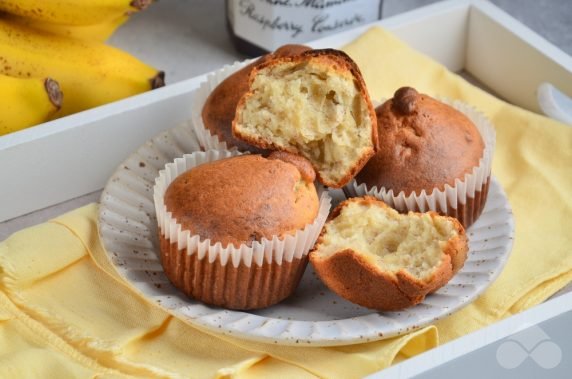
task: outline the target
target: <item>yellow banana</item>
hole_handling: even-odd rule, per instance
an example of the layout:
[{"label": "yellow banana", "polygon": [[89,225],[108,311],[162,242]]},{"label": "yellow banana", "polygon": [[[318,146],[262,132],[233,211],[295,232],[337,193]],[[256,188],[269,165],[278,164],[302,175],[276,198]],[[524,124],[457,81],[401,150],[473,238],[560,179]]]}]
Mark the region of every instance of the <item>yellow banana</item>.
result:
[{"label": "yellow banana", "polygon": [[48,33],[36,31],[27,27],[0,19],[0,74],[21,77],[39,77],[52,76],[57,78],[66,98],[61,110],[55,115],[58,117],[74,113],[162,86],[164,82],[164,73],[145,64],[134,57],[118,49],[96,42],[63,37]]},{"label": "yellow banana", "polygon": [[0,10],[20,16],[40,21],[59,24],[70,25],[91,25],[105,22],[109,22],[122,16],[131,14],[144,9],[151,4],[154,0],[0,0]]},{"label": "yellow banana", "polygon": [[2,97],[0,104],[0,136],[9,133],[35,125],[47,121],[50,116],[60,108],[62,101],[62,94],[56,81],[49,78],[15,78],[3,75],[0,75],[0,93]]},{"label": "yellow banana", "polygon": [[62,36],[70,37],[101,42],[105,42],[115,31],[117,29],[129,19],[129,15],[122,15],[113,20],[91,25],[67,25],[50,23],[48,22],[35,20],[10,14],[3,14],[0,17],[5,19],[13,23],[21,24],[30,28],[40,31],[52,33]]}]

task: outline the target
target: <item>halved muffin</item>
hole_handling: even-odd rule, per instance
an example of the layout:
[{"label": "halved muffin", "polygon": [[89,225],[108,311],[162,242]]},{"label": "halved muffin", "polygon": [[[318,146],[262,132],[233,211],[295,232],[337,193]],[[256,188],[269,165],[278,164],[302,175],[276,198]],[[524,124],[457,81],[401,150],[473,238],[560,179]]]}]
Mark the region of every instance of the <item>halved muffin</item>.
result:
[{"label": "halved muffin", "polygon": [[366,307],[382,311],[398,310],[420,303],[426,295],[444,286],[463,265],[466,259],[468,250],[468,242],[463,228],[456,218],[441,216],[434,212],[400,214],[381,201],[369,196],[345,200],[334,210],[310,256],[310,260],[322,281],[333,291],[350,301]]},{"label": "halved muffin", "polygon": [[249,151],[257,153],[264,152],[232,136],[232,122],[235,116],[235,111],[240,98],[248,91],[248,87],[249,76],[254,67],[267,61],[272,58],[295,55],[311,49],[303,45],[284,45],[272,53],[264,55],[255,61],[229,76],[217,85],[207,97],[202,108],[201,116],[202,124],[209,133],[217,137],[219,141],[226,143],[227,148],[231,148],[235,147],[240,151]]},{"label": "halved muffin", "polygon": [[249,90],[239,102],[233,124],[233,133],[236,137],[260,148],[275,149],[301,154],[312,162],[320,181],[329,187],[338,188],[349,182],[377,150],[377,129],[375,113],[364,82],[357,65],[343,52],[331,49],[307,51],[298,55],[271,59],[254,69],[250,75]]}]

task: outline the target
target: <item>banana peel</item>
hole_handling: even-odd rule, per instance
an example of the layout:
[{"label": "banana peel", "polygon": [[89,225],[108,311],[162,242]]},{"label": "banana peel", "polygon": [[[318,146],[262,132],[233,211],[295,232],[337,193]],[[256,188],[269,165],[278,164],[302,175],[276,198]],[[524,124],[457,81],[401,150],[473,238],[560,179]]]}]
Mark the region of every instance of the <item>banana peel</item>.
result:
[{"label": "banana peel", "polygon": [[60,110],[53,117],[60,117],[91,108],[160,87],[164,85],[164,73],[144,63],[125,52],[99,42],[76,39],[36,30],[24,25],[12,22],[6,19],[0,19],[0,74],[21,78],[36,77],[53,77],[57,79],[66,98]]},{"label": "banana peel", "polygon": [[59,86],[58,82],[50,78],[15,78],[3,75],[0,75],[0,92],[2,95],[2,100],[0,116],[0,136],[33,126],[46,121],[61,108],[63,96]]}]

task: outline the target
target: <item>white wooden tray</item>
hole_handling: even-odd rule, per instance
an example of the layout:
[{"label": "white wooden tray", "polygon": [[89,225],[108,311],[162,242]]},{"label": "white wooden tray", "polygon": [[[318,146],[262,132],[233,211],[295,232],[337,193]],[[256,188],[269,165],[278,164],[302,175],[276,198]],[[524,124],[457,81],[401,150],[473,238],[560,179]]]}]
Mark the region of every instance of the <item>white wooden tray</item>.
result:
[{"label": "white wooden tray", "polygon": [[[101,189],[117,165],[135,149],[161,131],[171,128],[190,117],[191,92],[205,77],[201,76],[143,94],[0,137],[0,177],[11,180],[0,179],[0,222]],[[499,96],[517,105],[538,112],[535,91],[540,83],[547,81],[558,84],[565,93],[572,94],[572,59],[558,49],[488,2],[479,0],[450,1],[438,3],[374,23],[390,30],[414,48],[432,57],[454,71],[466,71]],[[314,47],[340,47],[354,39],[372,25],[368,25],[310,43]],[[27,167],[27,175],[21,175],[21,167]]]},{"label": "white wooden tray", "polygon": [[[24,225],[26,217],[17,217],[31,212],[35,215],[41,214],[46,218],[57,215],[64,206],[56,206],[41,212],[37,211],[101,189],[119,164],[147,140],[189,118],[191,92],[204,78],[196,77],[167,87],[11,134],[0,138],[0,240],[5,230],[14,230],[14,225]],[[535,92],[540,83],[547,81],[557,84],[565,93],[572,95],[572,58],[485,0],[448,0],[377,22],[417,49],[457,72],[465,71],[493,92],[510,102],[533,111],[538,111]],[[413,364],[417,365],[414,370],[401,372],[411,374],[421,372],[459,354],[474,351],[490,340],[490,328],[486,328],[454,341],[455,346],[446,345],[419,356]],[[572,294],[567,294],[492,326],[504,332],[518,329],[525,318],[532,323],[538,322],[537,314],[552,315],[562,314],[572,309]],[[363,27],[314,42],[313,47],[339,47],[351,41],[367,28]],[[401,365],[397,365],[391,373],[398,374]],[[26,174],[22,174],[22,167],[26,167]],[[84,198],[84,202],[98,195]]]}]

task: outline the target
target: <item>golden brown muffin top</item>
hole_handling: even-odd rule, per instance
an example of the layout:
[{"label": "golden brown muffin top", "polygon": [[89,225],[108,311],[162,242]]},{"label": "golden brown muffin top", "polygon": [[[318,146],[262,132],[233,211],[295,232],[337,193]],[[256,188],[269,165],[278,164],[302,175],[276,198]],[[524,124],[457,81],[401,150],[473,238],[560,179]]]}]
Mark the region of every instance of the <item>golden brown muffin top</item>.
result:
[{"label": "golden brown muffin top", "polygon": [[184,230],[190,230],[192,234],[198,234],[202,240],[209,238],[213,244],[220,241],[224,247],[231,242],[236,248],[243,243],[248,245],[263,238],[272,239],[274,235],[281,236],[292,234],[313,222],[317,215],[319,203],[317,193],[313,182],[305,180],[297,166],[279,159],[268,159],[258,155],[243,155],[202,164],[184,173],[175,179],[168,188],[165,195],[165,204],[168,210]]},{"label": "golden brown muffin top", "polygon": [[464,175],[478,165],[484,151],[484,143],[480,134],[476,127],[465,115],[453,108],[424,94],[419,94],[414,88],[403,87],[396,91],[393,98],[387,101],[376,109],[379,143],[379,150],[356,177],[357,183],[365,183],[370,187],[393,189],[395,194],[403,190],[407,196],[412,192],[419,194],[422,190],[431,191],[434,187],[444,191],[445,184],[454,185],[455,179],[463,179]]},{"label": "golden brown muffin top", "polygon": [[232,134],[232,122],[234,118],[237,105],[241,97],[248,91],[249,85],[249,75],[254,67],[267,61],[271,58],[297,55],[311,49],[303,45],[284,45],[278,49],[273,53],[264,55],[257,60],[231,75],[219,84],[211,93],[206,101],[202,111],[202,118],[206,129],[210,130],[213,134],[218,136],[219,140],[226,142],[228,147],[236,147],[241,151],[249,151],[259,153],[264,151],[235,138]]}]

